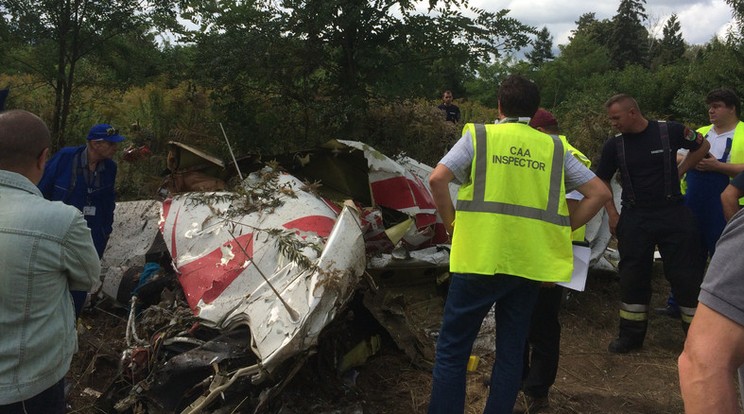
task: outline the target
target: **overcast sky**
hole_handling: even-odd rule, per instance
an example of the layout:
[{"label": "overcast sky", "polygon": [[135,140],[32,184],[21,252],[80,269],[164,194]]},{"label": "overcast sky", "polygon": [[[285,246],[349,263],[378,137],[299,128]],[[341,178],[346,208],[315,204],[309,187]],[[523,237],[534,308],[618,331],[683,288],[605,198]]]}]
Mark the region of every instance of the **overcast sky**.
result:
[{"label": "overcast sky", "polygon": [[[567,43],[571,30],[576,28],[575,22],[583,13],[594,12],[598,20],[610,18],[616,14],[620,0],[471,0],[470,5],[492,11],[511,9],[509,15],[523,23],[540,28],[546,26],[553,37],[554,46]],[[643,24],[660,38],[662,34],[662,27],[671,14],[676,13],[680,22],[684,39],[689,44],[704,44],[716,36],[723,36],[730,25],[732,10],[723,0],[647,0],[645,7],[648,21]]]}]

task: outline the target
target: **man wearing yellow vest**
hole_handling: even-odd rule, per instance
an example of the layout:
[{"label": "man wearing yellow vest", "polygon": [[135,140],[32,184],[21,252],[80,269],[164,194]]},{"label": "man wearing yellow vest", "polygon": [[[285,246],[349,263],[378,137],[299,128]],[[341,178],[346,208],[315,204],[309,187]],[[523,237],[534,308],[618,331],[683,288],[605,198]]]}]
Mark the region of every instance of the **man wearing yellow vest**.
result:
[{"label": "man wearing yellow vest", "polygon": [[[744,170],[744,122],[739,121],[741,104],[739,98],[733,90],[725,88],[712,90],[704,100],[708,106],[708,113],[711,124],[697,130],[710,144],[710,149],[707,155],[685,174],[686,191],[685,203],[693,213],[700,229],[703,261],[713,256],[716,244],[726,224],[720,198],[723,191],[735,175]],[[673,296],[670,296],[667,307],[655,310],[658,313],[673,317],[679,315],[679,309]]]},{"label": "man wearing yellow vest", "polygon": [[705,250],[709,257],[713,255],[716,244],[725,226],[726,221],[723,215],[720,199],[720,195],[729,183],[730,179],[744,170],[744,122],[739,121],[740,111],[740,101],[734,90],[722,88],[711,91],[706,98],[711,125],[699,129],[698,132],[705,136],[711,147],[708,154],[686,174],[687,185],[686,202],[699,222]]},{"label": "man wearing yellow vest", "polygon": [[[532,316],[525,349],[522,382],[522,391],[525,397],[519,400],[515,406],[513,413],[518,414],[526,413],[535,414],[548,407],[549,403],[548,395],[550,388],[554,383],[557,373],[559,360],[561,328],[559,316],[562,299],[564,295],[564,288],[552,283],[541,286]],[[559,135],[559,128],[557,120],[549,111],[539,108],[528,124],[543,133],[559,136],[567,151],[589,169],[591,162],[587,157],[571,145],[563,135]],[[576,207],[583,196],[575,190],[567,194],[567,206],[570,214]],[[572,240],[577,243],[583,243],[585,239],[585,226],[572,232]]]},{"label": "man wearing yellow vest", "polygon": [[[429,413],[459,414],[464,412],[466,368],[473,344],[485,316],[495,303],[496,357],[492,372],[489,393],[484,412],[490,414],[511,414],[520,387],[524,347],[531,315],[541,282],[564,282],[569,280],[572,270],[571,230],[584,225],[610,197],[609,191],[595,175],[572,156],[568,156],[560,139],[537,131],[527,124],[538,108],[540,98],[537,86],[523,76],[511,75],[502,82],[498,92],[500,120],[498,124],[482,125],[466,124],[462,137],[437,165],[430,177],[430,184],[436,205],[452,241],[450,268],[452,275],[437,345]],[[578,189],[585,197],[570,218],[565,198],[566,190]],[[461,183],[456,210],[450,198],[448,184],[453,180]]]}]

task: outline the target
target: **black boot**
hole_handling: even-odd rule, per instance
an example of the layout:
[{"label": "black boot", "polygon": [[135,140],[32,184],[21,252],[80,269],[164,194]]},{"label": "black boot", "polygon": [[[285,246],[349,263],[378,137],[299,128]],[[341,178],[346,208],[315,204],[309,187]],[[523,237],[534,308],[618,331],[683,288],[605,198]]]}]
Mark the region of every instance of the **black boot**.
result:
[{"label": "black boot", "polygon": [[639,321],[633,321],[621,318],[620,321],[619,337],[613,340],[608,347],[608,351],[612,353],[617,353],[624,354],[641,348],[646,334],[648,322],[647,320]]}]

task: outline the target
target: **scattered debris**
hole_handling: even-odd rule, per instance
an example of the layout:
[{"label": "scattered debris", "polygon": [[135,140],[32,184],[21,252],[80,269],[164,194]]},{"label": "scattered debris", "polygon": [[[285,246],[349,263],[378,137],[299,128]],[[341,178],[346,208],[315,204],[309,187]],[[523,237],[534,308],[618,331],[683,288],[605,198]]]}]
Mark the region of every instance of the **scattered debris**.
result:
[{"label": "scattered debris", "polygon": [[[448,240],[427,185],[432,168],[404,156],[395,161],[361,142],[334,140],[315,148],[271,157],[269,162],[258,162],[259,157],[249,157],[248,176],[229,191],[222,191],[229,180],[222,161],[182,144],[172,143],[169,163],[172,173],[162,190],[166,200],[117,203],[115,230],[104,256],[103,284],[98,294],[129,308],[125,349],[117,378],[104,391],[98,406],[105,411],[140,413],[253,412],[261,412],[278,395],[312,354],[320,351],[319,338],[334,322],[354,325],[354,315],[344,311],[356,297],[416,366],[431,365],[447,286],[449,258]],[[337,374],[353,385],[355,370],[380,349],[380,332],[367,332],[361,335],[334,335],[338,346],[330,347]],[[592,235],[600,258],[609,240],[599,227]],[[187,175],[198,172],[198,182],[209,186],[191,185]],[[458,188],[450,186],[453,199]]]}]

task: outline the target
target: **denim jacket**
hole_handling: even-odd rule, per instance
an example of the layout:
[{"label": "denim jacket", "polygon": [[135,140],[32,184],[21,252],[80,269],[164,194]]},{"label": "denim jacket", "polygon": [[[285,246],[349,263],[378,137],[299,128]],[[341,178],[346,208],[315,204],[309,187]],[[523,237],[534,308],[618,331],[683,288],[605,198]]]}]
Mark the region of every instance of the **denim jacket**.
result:
[{"label": "denim jacket", "polygon": [[23,175],[0,169],[0,405],[26,400],[45,390],[63,378],[69,368],[73,354],[77,349],[77,338],[71,290],[88,291],[100,273],[100,262],[92,241],[91,234],[80,211],[71,206],[45,200],[36,186]]}]

